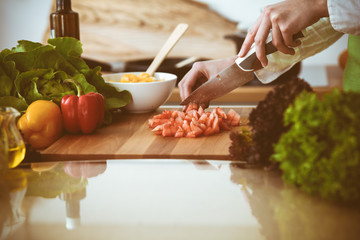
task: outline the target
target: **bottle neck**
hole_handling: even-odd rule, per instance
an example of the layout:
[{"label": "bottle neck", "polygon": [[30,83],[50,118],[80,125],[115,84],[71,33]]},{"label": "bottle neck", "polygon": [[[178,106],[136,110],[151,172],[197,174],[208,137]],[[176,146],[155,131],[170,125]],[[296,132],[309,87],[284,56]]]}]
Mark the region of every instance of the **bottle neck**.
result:
[{"label": "bottle neck", "polygon": [[57,0],[56,4],[57,10],[57,11],[66,10],[71,10],[71,0]]}]

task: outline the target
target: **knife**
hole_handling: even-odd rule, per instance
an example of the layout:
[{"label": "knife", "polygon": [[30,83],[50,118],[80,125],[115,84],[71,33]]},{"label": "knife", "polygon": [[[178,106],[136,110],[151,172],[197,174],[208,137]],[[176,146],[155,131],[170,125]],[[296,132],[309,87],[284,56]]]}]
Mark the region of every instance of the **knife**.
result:
[{"label": "knife", "polygon": [[[228,93],[234,89],[243,85],[255,78],[255,76],[253,72],[262,68],[261,62],[257,59],[255,49],[255,45],[253,44],[250,49],[246,56],[241,58],[237,58],[234,63],[213,77],[196,89],[186,98],[179,105],[186,105],[190,103],[205,104],[214,99],[222,96]],[[273,46],[271,34],[269,34],[265,46],[265,54],[268,55],[277,51],[277,49]],[[304,36],[301,31],[293,36],[294,40],[300,38]]]}]

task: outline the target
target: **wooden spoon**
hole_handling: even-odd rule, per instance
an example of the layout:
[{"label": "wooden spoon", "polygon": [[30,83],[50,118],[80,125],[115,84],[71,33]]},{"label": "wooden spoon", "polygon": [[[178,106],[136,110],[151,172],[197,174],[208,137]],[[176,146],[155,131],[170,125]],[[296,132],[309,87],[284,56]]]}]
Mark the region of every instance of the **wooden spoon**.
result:
[{"label": "wooden spoon", "polygon": [[156,56],[146,71],[150,76],[153,76],[156,71],[166,57],[178,41],[181,38],[188,28],[188,24],[182,23],[181,23],[177,25],[177,26],[169,37]]}]

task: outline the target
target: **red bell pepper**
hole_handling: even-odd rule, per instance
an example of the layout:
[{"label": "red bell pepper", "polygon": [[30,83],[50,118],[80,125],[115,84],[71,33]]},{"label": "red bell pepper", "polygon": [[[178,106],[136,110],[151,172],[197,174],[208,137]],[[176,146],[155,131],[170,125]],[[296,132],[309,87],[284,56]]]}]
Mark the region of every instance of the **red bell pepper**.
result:
[{"label": "red bell pepper", "polygon": [[97,128],[101,126],[104,120],[104,98],[100,93],[91,92],[90,93],[83,95],[78,96],[74,95],[67,95],[62,98],[61,103],[61,107],[63,119],[64,126],[67,131],[71,133],[76,133],[81,132],[86,134],[93,132]]}]

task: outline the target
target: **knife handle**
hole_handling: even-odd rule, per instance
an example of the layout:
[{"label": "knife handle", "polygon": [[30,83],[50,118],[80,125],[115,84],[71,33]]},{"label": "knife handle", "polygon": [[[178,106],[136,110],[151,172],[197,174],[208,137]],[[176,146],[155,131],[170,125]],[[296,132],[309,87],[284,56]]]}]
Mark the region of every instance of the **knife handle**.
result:
[{"label": "knife handle", "polygon": [[[261,64],[257,58],[255,50],[255,45],[253,44],[247,55],[245,57],[236,59],[236,62],[241,69],[245,71],[253,71],[262,68]],[[269,34],[265,45],[265,54],[268,55],[277,51],[279,50],[272,44],[272,38],[271,34]],[[303,33],[301,31],[293,35],[293,39],[295,40],[299,38],[304,37]]]}]

